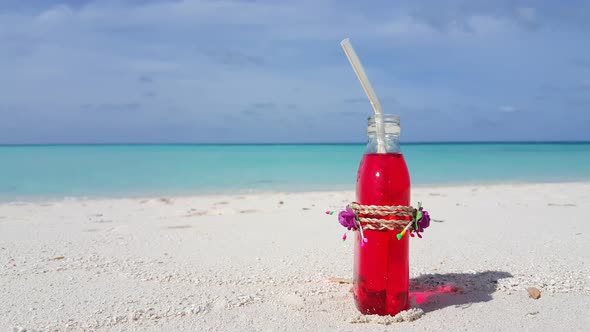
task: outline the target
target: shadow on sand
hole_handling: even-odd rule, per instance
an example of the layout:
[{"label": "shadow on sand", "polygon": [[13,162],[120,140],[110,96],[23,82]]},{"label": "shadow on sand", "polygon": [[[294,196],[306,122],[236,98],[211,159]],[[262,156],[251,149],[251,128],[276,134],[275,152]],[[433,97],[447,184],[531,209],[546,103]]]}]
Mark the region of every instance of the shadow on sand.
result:
[{"label": "shadow on sand", "polygon": [[512,277],[511,273],[500,271],[484,271],[486,272],[472,273],[427,274],[418,277],[410,279],[410,297],[412,302],[426,312],[430,312],[451,306],[465,308],[469,307],[472,303],[486,302],[492,300],[491,294],[495,292],[497,288],[498,280]]}]

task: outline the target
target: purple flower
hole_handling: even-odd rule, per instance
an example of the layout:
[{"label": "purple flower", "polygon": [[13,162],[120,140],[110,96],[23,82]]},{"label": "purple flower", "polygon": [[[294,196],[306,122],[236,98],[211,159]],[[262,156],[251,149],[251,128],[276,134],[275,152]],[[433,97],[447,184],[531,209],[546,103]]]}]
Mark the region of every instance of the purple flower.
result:
[{"label": "purple flower", "polygon": [[345,211],[341,211],[338,215],[338,219],[341,225],[345,227],[349,230],[354,230],[358,229],[358,226],[356,222],[356,217],[353,211],[347,206]]},{"label": "purple flower", "polygon": [[422,217],[419,221],[418,219],[418,225],[419,229],[418,230],[419,232],[423,232],[424,230],[425,229],[429,227],[430,223],[430,217],[427,211],[423,210],[422,206],[418,209],[422,212]]}]

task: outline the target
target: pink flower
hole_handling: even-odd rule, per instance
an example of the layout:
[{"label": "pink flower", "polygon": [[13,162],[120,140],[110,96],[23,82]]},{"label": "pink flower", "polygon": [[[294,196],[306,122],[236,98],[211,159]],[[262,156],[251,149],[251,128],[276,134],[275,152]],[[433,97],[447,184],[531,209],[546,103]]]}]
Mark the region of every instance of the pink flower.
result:
[{"label": "pink flower", "polygon": [[354,230],[358,229],[358,226],[356,221],[356,217],[355,213],[351,210],[349,206],[348,207],[347,205],[346,210],[340,212],[338,216],[338,219],[341,225],[345,227],[349,230]]}]

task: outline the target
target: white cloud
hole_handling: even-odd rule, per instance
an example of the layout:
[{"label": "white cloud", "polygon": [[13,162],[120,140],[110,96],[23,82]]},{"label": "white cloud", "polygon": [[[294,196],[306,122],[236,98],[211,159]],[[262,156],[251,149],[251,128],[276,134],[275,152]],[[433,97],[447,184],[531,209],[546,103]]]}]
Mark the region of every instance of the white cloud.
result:
[{"label": "white cloud", "polygon": [[495,34],[500,35],[506,33],[515,28],[513,23],[509,20],[496,17],[489,15],[475,15],[467,18],[468,27],[472,29],[475,33],[484,34]]},{"label": "white cloud", "polygon": [[463,45],[467,42],[480,41],[478,42],[487,41],[488,38],[505,39],[505,35],[517,33],[520,28],[514,21],[504,17],[499,17],[492,15],[471,14],[456,18],[452,18],[433,24],[416,16],[401,16],[391,19],[387,22],[383,23],[377,23],[377,37],[384,39],[393,39],[395,43],[435,45]]},{"label": "white cloud", "polygon": [[535,8],[529,7],[520,7],[516,9],[516,11],[517,15],[521,18],[527,21],[531,22],[535,20],[536,18],[536,12]]},{"label": "white cloud", "polygon": [[512,113],[520,111],[520,109],[514,106],[508,105],[504,106],[501,106],[497,109],[501,112],[506,113]]},{"label": "white cloud", "polygon": [[396,37],[409,37],[413,38],[421,36],[425,36],[432,35],[438,32],[430,26],[422,22],[418,21],[414,18],[409,16],[400,17],[401,18],[394,19],[378,27],[378,31],[385,35]]},{"label": "white cloud", "polygon": [[45,22],[53,22],[63,20],[73,16],[75,13],[69,6],[65,5],[58,5],[42,12],[38,16],[38,20]]}]

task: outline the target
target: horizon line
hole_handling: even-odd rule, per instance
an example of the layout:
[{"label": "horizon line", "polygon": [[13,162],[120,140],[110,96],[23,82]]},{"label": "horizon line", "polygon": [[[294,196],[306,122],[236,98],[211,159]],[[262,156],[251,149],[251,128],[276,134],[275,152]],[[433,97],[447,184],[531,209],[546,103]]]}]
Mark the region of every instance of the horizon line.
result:
[{"label": "horizon line", "polygon": [[[0,143],[0,147],[23,146],[153,146],[158,145],[162,146],[171,145],[169,146],[178,145],[216,145],[220,146],[239,145],[364,145],[368,143],[364,142],[303,142],[299,143],[295,142],[285,142],[271,143],[267,142],[229,143],[206,143],[186,142],[164,143],[151,142],[141,143],[125,143],[121,142],[103,143],[10,143],[8,144]],[[462,144],[466,145],[471,144],[589,144],[590,140],[582,141],[571,140],[535,141],[527,141],[523,140],[521,141],[421,141],[399,142],[403,145],[415,145],[458,144]]]}]

